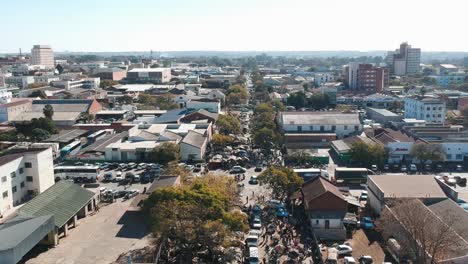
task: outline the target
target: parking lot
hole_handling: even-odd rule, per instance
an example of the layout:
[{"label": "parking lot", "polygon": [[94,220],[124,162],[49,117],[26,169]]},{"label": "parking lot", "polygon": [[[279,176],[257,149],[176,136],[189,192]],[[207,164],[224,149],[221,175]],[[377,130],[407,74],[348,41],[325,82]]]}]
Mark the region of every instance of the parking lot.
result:
[{"label": "parking lot", "polygon": [[99,212],[91,216],[81,219],[77,227],[70,230],[69,236],[61,239],[57,247],[46,250],[46,248],[37,247],[30,252],[29,259],[24,263],[33,264],[61,264],[65,263],[70,264],[86,264],[90,263],[103,264],[108,264],[114,262],[120,254],[136,249],[142,248],[150,244],[150,235],[144,224],[144,219],[140,211],[136,208],[130,207],[132,200],[128,200],[124,202],[119,201],[100,208]]}]

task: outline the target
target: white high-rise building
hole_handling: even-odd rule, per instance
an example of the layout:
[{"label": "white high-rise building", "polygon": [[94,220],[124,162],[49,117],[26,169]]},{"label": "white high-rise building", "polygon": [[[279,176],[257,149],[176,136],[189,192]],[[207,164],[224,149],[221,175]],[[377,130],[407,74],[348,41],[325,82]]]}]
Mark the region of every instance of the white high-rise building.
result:
[{"label": "white high-rise building", "polygon": [[404,99],[405,107],[404,106],[405,114],[405,118],[413,118],[421,120],[424,120],[429,123],[440,123],[444,124],[446,115],[446,106],[445,102],[439,99],[435,98],[429,98],[407,97]]},{"label": "white high-rise building", "polygon": [[55,67],[54,60],[54,56],[53,51],[50,46],[46,45],[34,45],[31,51],[32,57],[32,61],[31,61],[33,65],[43,65],[48,68],[53,68]]}]

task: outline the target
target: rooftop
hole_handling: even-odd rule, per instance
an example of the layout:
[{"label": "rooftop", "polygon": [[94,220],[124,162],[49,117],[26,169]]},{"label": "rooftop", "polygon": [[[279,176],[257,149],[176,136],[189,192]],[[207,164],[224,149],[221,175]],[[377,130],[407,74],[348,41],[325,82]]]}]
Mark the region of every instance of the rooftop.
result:
[{"label": "rooftop", "polygon": [[371,175],[368,177],[368,181],[372,181],[384,194],[384,198],[445,198],[447,197],[437,182],[433,175],[396,175],[385,174],[381,175]]},{"label": "rooftop", "polygon": [[395,117],[400,116],[386,109],[373,108],[369,107],[368,108],[368,109],[377,113],[384,116],[391,117]]},{"label": "rooftop", "polygon": [[29,216],[17,216],[5,223],[0,225],[0,237],[8,239],[0,239],[0,251],[8,250],[14,248],[30,237],[31,233],[53,221],[53,215],[46,215],[37,217]]},{"label": "rooftop", "polygon": [[50,136],[47,140],[44,141],[48,142],[52,142],[67,143],[79,137],[84,136],[84,135],[89,132],[87,130],[77,129],[73,129],[69,130],[60,130],[58,134],[54,134]]},{"label": "rooftop", "polygon": [[44,216],[49,215],[54,215],[55,226],[59,228],[61,227],[92,199],[95,194],[73,183],[65,181],[59,181],[42,193],[33,198],[33,199],[22,206],[18,211],[20,215]]},{"label": "rooftop", "polygon": [[324,112],[316,112],[302,111],[304,112],[296,111],[290,112],[279,112],[281,122],[285,125],[295,124],[300,125],[318,125],[316,124],[325,125],[360,125],[359,114],[357,113],[353,113],[331,112],[326,111]]},{"label": "rooftop", "polygon": [[322,177],[317,177],[313,179],[304,183],[301,190],[302,193],[305,201],[311,201],[315,199],[328,192],[329,192],[341,199],[345,200],[344,197],[337,187],[327,180]]},{"label": "rooftop", "polygon": [[169,70],[170,72],[170,68],[135,68],[129,71],[127,72],[160,72]]},{"label": "rooftop", "polygon": [[207,139],[207,138],[200,134],[194,131],[189,131],[182,141],[182,143],[187,143],[185,144],[191,145],[195,147],[200,148],[206,143]]}]

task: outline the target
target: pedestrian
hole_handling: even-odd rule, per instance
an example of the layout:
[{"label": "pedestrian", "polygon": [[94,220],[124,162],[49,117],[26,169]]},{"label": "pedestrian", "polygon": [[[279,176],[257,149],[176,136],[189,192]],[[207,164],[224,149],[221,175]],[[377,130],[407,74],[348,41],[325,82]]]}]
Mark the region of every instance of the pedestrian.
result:
[{"label": "pedestrian", "polygon": [[246,197],[246,203],[250,202],[249,201],[249,197],[247,195]]},{"label": "pedestrian", "polygon": [[254,191],[252,191],[252,197],[254,197]]}]

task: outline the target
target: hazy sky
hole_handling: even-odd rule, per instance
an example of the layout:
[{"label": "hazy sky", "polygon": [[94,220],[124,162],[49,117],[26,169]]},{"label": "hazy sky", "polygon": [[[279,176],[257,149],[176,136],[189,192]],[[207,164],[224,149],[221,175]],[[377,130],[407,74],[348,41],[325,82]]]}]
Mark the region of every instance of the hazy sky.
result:
[{"label": "hazy sky", "polygon": [[41,0],[5,0],[0,4],[0,52],[17,52],[19,47],[28,52],[34,44],[49,44],[57,51],[142,51],[146,50],[163,51],[186,50],[255,50],[260,51],[283,50],[393,50],[404,40],[427,51],[468,51],[467,20],[468,0],[257,0]]}]

